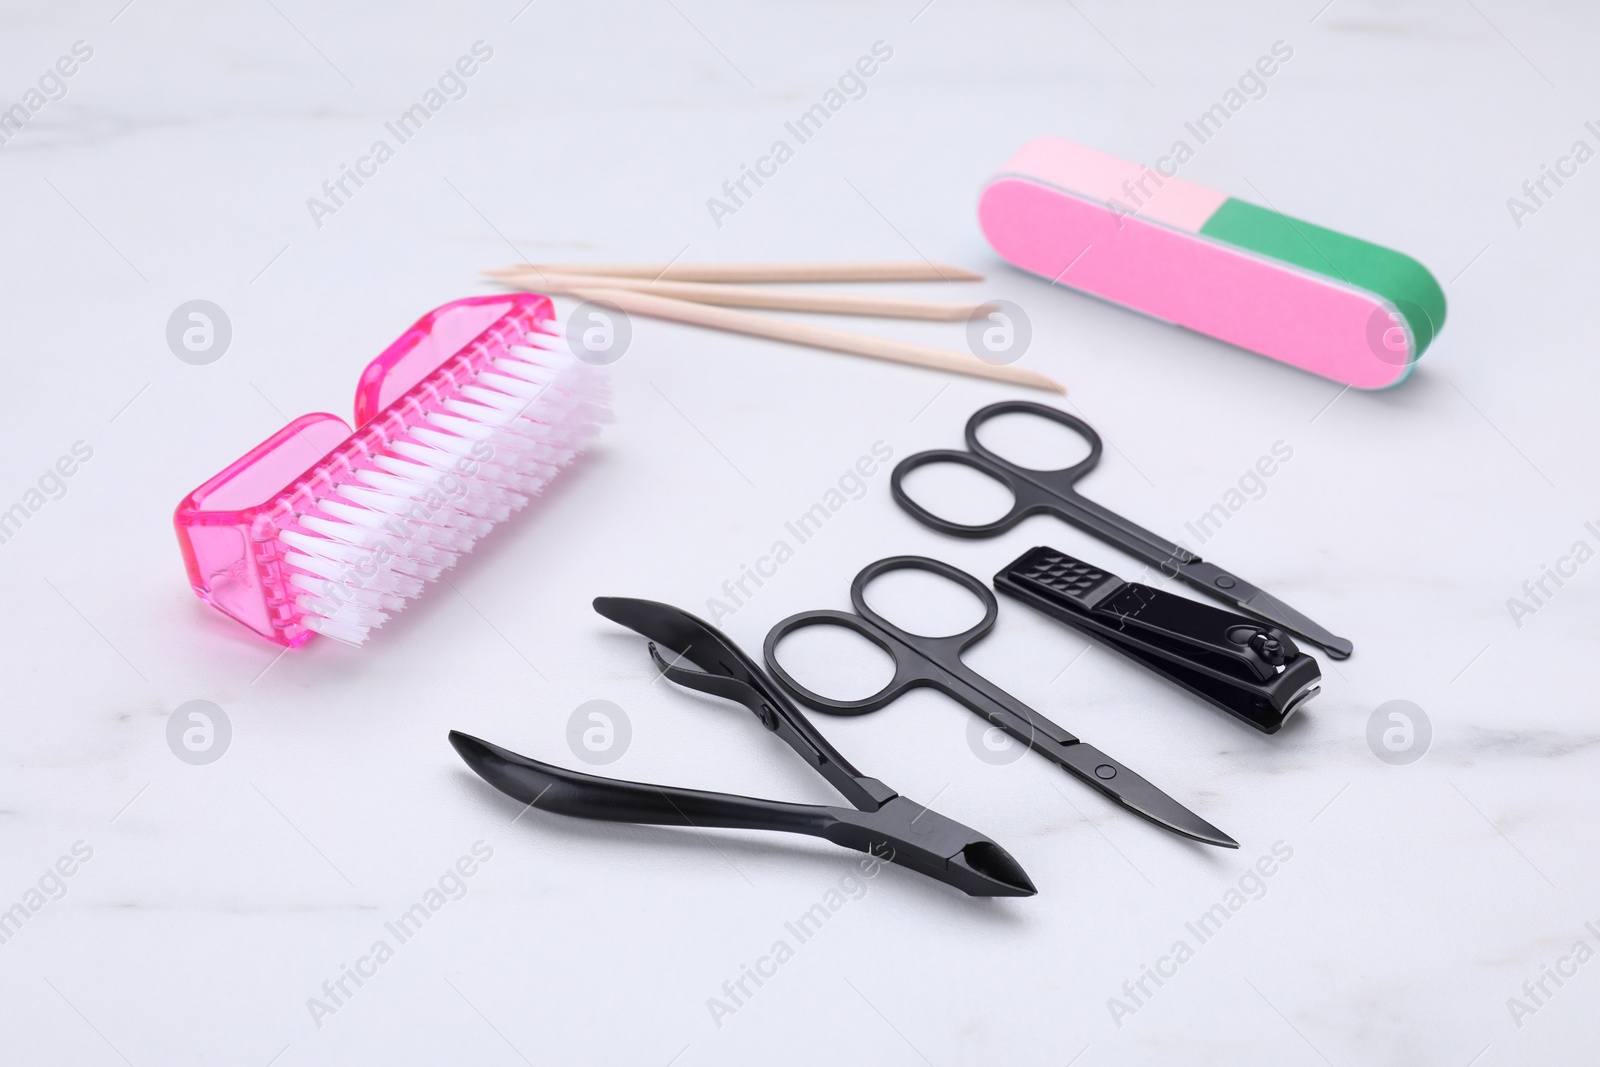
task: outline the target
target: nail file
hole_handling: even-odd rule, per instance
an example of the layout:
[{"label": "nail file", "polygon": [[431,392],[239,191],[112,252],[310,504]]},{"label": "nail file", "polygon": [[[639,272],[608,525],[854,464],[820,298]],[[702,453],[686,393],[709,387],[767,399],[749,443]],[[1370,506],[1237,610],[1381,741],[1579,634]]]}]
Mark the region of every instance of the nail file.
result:
[{"label": "nail file", "polygon": [[1422,264],[1398,252],[1251,204],[1153,168],[1127,161],[1055,136],[1030,140],[985,186],[979,204],[979,224],[992,247],[1009,262],[1034,274],[1359,389],[1382,389],[1402,382],[1444,323],[1446,307],[1441,287]]}]

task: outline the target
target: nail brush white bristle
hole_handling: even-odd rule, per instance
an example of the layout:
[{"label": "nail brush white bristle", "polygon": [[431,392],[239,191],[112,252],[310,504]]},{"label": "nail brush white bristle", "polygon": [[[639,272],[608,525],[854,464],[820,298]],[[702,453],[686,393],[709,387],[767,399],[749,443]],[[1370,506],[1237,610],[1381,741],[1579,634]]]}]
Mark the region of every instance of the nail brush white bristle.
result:
[{"label": "nail brush white bristle", "polygon": [[[280,532],[304,624],[324,635],[357,644],[452,564],[495,524],[522,507],[594,440],[601,423],[608,420],[604,379],[600,372],[563,351],[516,345],[490,361],[474,379],[452,388],[421,417],[391,434],[341,481],[326,488],[294,527]],[[530,344],[549,339],[533,335]]]}]

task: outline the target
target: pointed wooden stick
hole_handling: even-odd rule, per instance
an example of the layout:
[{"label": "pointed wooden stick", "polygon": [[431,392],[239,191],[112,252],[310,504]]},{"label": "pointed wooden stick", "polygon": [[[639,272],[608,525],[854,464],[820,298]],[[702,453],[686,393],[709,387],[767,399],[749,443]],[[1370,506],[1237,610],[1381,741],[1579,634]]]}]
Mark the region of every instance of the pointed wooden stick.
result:
[{"label": "pointed wooden stick", "polygon": [[766,309],[961,322],[995,307],[992,303],[951,302],[871,296],[852,293],[811,292],[740,285],[660,281],[615,277],[530,272],[496,276],[497,284],[549,294],[570,292],[576,287],[628,289],[705,304]]},{"label": "pointed wooden stick", "polygon": [[1064,394],[1065,387],[1038,372],[1012,365],[990,364],[971,354],[807,324],[669,298],[648,293],[611,288],[579,286],[568,294],[580,299],[614,306],[625,312],[789,342],[814,347],[1016,384]]},{"label": "pointed wooden stick", "polygon": [[548,274],[570,274],[701,282],[835,282],[858,281],[980,281],[983,276],[952,266],[919,260],[915,261],[886,261],[706,264],[698,263],[614,264],[522,264],[484,271],[491,276],[529,272]]}]

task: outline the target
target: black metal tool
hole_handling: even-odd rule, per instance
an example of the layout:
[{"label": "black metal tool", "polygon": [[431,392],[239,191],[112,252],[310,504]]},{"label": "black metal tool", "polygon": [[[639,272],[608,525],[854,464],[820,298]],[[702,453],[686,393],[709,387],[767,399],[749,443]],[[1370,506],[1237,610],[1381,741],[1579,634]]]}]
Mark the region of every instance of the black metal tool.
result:
[{"label": "black metal tool", "polygon": [[[1124,808],[1178,834],[1213,845],[1237,848],[1238,843],[1134,772],[1036,712],[964,665],[960,654],[990,632],[998,616],[998,603],[993,593],[977,579],[941,561],[919,556],[898,556],[871,563],[856,576],[849,593],[854,613],[826,610],[803,612],[781,621],[768,634],[763,651],[771,672],[808,707],[831,714],[854,715],[880,710],[914,687],[927,686],[944,693],[982,716],[1010,736],[1036,750]],[[835,700],[808,690],[787,673],[776,658],[777,644],[789,633],[813,625],[833,625],[852,630],[884,650],[894,661],[894,675],[879,693],[861,700]],[[876,578],[893,570],[924,570],[967,588],[985,605],[984,619],[964,632],[942,638],[911,633],[879,616],[867,603],[864,589]]]},{"label": "black metal tool", "polygon": [[1320,669],[1312,656],[1299,650],[1289,635],[1275,627],[1192,600],[1121,579],[1050,547],[1035,547],[1000,571],[993,579],[996,589],[1096,638],[1264,732],[1275,733],[1301,704],[1319,691]]},{"label": "black metal tool", "polygon": [[[644,600],[602,597],[593,601],[597,612],[651,639],[650,653],[664,675],[680,685],[743,704],[847,798],[853,807],[807,805],[606,778],[549,765],[452,730],[450,743],[473,770],[502,792],[540,809],[585,819],[646,824],[767,830],[815,836],[911,869],[975,896],[1031,896],[1037,891],[1022,868],[1003,848],[988,837],[901,796],[880,781],[863,775],[848,763],[749,658],[721,632],[675,607]],[[658,644],[675,654],[671,663],[656,650]]]},{"label": "black metal tool", "polygon": [[[1078,494],[1074,484],[1097,465],[1102,451],[1102,439],[1085,421],[1065,412],[1031,401],[1007,401],[985,406],[972,415],[965,427],[966,450],[935,450],[916,453],[899,462],[891,476],[891,491],[898,504],[922,524],[945,534],[970,538],[996,537],[1033,514],[1049,512],[1206,593],[1315,643],[1337,659],[1347,658],[1354,647],[1348,639],[1339,637],[1259,588]],[[1006,486],[1014,497],[1013,507],[1002,517],[986,524],[970,525],[951,522],[929,512],[909,496],[902,485],[907,474],[922,466],[949,462],[978,470]],[[1090,445],[1089,455],[1077,464],[1060,470],[1042,471],[1022,467],[992,452],[982,444],[977,433],[985,421],[1002,415],[1019,413],[1043,418],[1070,428]]]}]

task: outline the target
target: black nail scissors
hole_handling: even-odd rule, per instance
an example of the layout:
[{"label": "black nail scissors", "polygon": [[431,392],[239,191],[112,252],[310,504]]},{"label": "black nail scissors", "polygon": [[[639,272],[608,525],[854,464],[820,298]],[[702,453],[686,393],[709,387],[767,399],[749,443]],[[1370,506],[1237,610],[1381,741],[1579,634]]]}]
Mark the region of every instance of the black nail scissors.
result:
[{"label": "black nail scissors", "polygon": [[[880,710],[914,687],[925,686],[939,690],[985,718],[1008,735],[1033,748],[1115,802],[1166,829],[1208,844],[1237,848],[1238,843],[1132,771],[1033,710],[964,665],[960,654],[991,631],[999,613],[995,595],[973,576],[940,561],[920,556],[897,556],[871,563],[856,576],[849,591],[854,613],[821,609],[793,615],[774,626],[765,640],[764,653],[770,672],[806,706],[830,714],[855,715]],[[863,700],[837,700],[821,696],[799,684],[779,663],[776,652],[780,640],[796,630],[813,625],[835,625],[854,631],[886,652],[894,662],[894,676],[880,692]],[[887,572],[909,569],[926,571],[960,585],[978,597],[986,609],[983,619],[971,628],[951,636],[933,637],[910,633],[879,615],[865,600],[866,585]]]},{"label": "black nail scissors", "polygon": [[[899,795],[882,782],[862,775],[832,746],[748,657],[721,632],[679,609],[652,601],[605,597],[593,601],[597,612],[651,639],[650,653],[663,674],[680,685],[743,704],[836,788],[854,807],[807,805],[606,778],[549,765],[452,730],[448,738],[468,766],[502,792],[540,809],[586,819],[644,824],[770,830],[815,836],[911,869],[975,896],[1031,896],[1037,891],[1017,861],[990,838]],[[657,643],[674,654],[672,663],[661,657]]]},{"label": "black nail scissors", "polygon": [[[1048,513],[1070,523],[1206,593],[1319,645],[1335,659],[1346,659],[1354,648],[1348,639],[1339,637],[1259,588],[1080,495],[1074,485],[1098,464],[1102,451],[1102,438],[1086,422],[1068,413],[1034,402],[1013,400],[989,405],[972,414],[965,427],[966,450],[934,450],[917,453],[902,460],[891,473],[891,490],[896,502],[919,522],[941,533],[968,538],[996,537],[1035,513]],[[1015,500],[1010,512],[993,522],[973,525],[952,522],[931,513],[908,495],[902,482],[914,469],[938,463],[953,463],[974,469],[1007,486]],[[1040,417],[1065,426],[1083,438],[1090,446],[1088,457],[1064,469],[1041,471],[1020,466],[988,450],[979,439],[979,427],[994,417],[1018,413]]]}]

